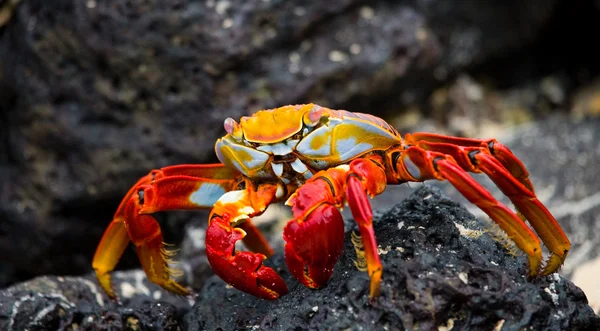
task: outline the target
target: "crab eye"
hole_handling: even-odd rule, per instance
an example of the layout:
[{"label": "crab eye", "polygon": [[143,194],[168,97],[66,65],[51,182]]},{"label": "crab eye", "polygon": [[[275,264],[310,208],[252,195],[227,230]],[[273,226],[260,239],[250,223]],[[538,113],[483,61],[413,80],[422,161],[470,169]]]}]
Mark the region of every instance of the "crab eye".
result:
[{"label": "crab eye", "polygon": [[309,127],[312,127],[318,124],[321,118],[323,112],[321,107],[317,106],[314,106],[310,111],[304,114],[303,119],[304,124]]},{"label": "crab eye", "polygon": [[243,135],[241,126],[232,118],[230,117],[224,120],[224,127],[225,131],[235,139],[237,140],[241,140],[242,136]]}]

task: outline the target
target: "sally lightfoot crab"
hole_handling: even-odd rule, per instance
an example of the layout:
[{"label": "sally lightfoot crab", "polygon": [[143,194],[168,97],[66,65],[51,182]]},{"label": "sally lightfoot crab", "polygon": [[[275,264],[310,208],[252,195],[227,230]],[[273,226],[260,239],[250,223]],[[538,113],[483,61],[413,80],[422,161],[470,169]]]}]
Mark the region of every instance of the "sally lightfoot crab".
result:
[{"label": "sally lightfoot crab", "polygon": [[[151,281],[176,294],[185,295],[189,291],[172,279],[173,273],[168,264],[170,253],[164,246],[161,230],[152,213],[170,210],[192,210],[211,208],[206,236],[206,250],[209,263],[216,274],[233,287],[261,298],[274,299],[287,293],[287,286],[276,272],[261,263],[274,252],[250,219],[263,213],[271,203],[284,202],[292,208],[293,216],[284,229],[286,263],[292,275],[305,286],[316,288],[326,285],[341,253],[344,239],[344,225],[339,209],[347,203],[359,228],[370,285],[370,298],[378,297],[383,269],[378,254],[369,199],[383,192],[388,185],[429,180],[447,180],[465,197],[484,211],[528,256],[529,277],[552,274],[563,264],[570,247],[570,242],[552,215],[536,196],[526,169],[507,147],[492,139],[470,139],[426,133],[407,134],[403,137],[385,121],[372,115],[329,109],[312,104],[287,106],[258,112],[237,122],[229,117],[224,124],[227,134],[216,142],[215,149],[221,164],[193,165],[175,165],[152,171],[133,186],[122,201],[100,242],[93,260],[93,266],[100,284],[110,297],[115,298],[109,275],[130,242],[135,245],[144,271]],[[515,205],[516,213],[496,199],[468,173],[485,173]],[[540,241],[525,221],[529,222],[551,253],[543,267]],[[236,251],[235,245],[240,239],[250,251]]]}]

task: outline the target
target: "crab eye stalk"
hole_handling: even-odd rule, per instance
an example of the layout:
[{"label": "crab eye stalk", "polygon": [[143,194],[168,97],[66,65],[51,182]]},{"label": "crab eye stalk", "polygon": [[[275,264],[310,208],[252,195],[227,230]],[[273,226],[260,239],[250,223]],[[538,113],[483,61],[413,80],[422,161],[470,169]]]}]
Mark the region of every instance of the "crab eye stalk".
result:
[{"label": "crab eye stalk", "polygon": [[321,107],[317,106],[314,106],[311,110],[305,113],[303,117],[303,121],[305,125],[309,127],[313,127],[319,123],[323,112]]},{"label": "crab eye stalk", "polygon": [[228,134],[232,136],[233,138],[237,140],[241,140],[243,135],[242,129],[241,126],[232,118],[230,117],[224,120],[224,128]]}]

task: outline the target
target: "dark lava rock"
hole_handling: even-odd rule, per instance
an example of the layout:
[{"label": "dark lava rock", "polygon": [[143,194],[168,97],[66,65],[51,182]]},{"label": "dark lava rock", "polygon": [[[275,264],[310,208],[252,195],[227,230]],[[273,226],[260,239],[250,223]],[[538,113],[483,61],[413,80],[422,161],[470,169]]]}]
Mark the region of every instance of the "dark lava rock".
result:
[{"label": "dark lava rock", "polygon": [[[553,13],[557,0],[459,2],[445,0],[377,1],[367,2],[358,0],[320,1],[166,1],[26,0],[10,8],[11,14],[0,29],[0,232],[0,287],[43,274],[73,275],[89,272],[94,250],[123,195],[136,180],[151,169],[177,163],[203,163],[216,161],[212,148],[217,137],[223,135],[222,122],[228,115],[237,118],[260,109],[295,103],[316,102],[326,106],[381,114],[425,97],[435,85],[465,68],[512,52],[534,41]],[[162,228],[179,239],[186,217],[169,216]],[[128,253],[120,267],[138,265],[134,256]]]},{"label": "dark lava rock", "polygon": [[166,293],[155,285],[149,283],[142,271],[133,271],[129,272],[118,272],[113,276],[116,291],[122,303],[118,304],[107,298],[92,275],[84,277],[65,277],[43,276],[0,291],[0,330],[16,331],[27,330],[87,330],[91,331],[102,330],[181,330],[181,317],[188,311],[193,301]]},{"label": "dark lava rock", "polygon": [[[600,317],[596,316],[588,304],[585,294],[568,280],[556,274],[530,282],[524,277],[527,273],[526,258],[521,254],[513,255],[514,251],[506,241],[492,239],[492,227],[483,224],[459,205],[441,195],[439,190],[424,186],[407,199],[376,219],[374,223],[384,270],[380,297],[370,303],[368,299],[368,276],[354,267],[356,256],[348,231],[344,251],[329,284],[321,290],[311,290],[292,280],[287,272],[283,274],[290,287],[290,293],[276,301],[266,301],[239,292],[215,277],[206,284],[191,312],[184,319],[188,330],[237,330],[246,329],[279,330],[436,330],[440,327],[465,330],[600,330]],[[284,262],[281,256],[276,256],[270,263],[283,267]]]}]

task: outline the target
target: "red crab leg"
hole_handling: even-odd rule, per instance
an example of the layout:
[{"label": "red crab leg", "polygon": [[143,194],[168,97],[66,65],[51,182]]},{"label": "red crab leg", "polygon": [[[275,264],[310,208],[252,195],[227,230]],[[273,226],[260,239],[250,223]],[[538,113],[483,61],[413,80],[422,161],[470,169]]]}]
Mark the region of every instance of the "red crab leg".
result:
[{"label": "red crab leg", "polygon": [[436,152],[428,151],[418,147],[408,147],[397,161],[395,168],[397,172],[397,179],[401,181],[422,181],[432,179],[447,180],[464,196],[472,203],[476,205],[486,213],[495,223],[499,225],[516,244],[522,250],[528,255],[531,276],[537,275],[540,269],[542,255],[539,239],[525,223],[513,212],[506,206],[498,201],[482,186],[477,182],[463,169],[457,163],[451,156]]},{"label": "red crab leg", "polygon": [[341,207],[346,199],[358,225],[363,243],[368,272],[370,279],[370,298],[376,297],[379,293],[382,268],[377,249],[377,245],[372,224],[372,212],[368,198],[380,194],[386,187],[386,177],[379,157],[374,156],[368,159],[356,159],[347,166],[340,166],[317,173],[294,193],[287,203],[291,205],[295,217],[287,225],[284,231],[286,262],[291,273],[303,284],[312,288],[318,288],[324,286],[332,275],[334,266],[341,253],[344,237],[342,217],[336,207]]},{"label": "red crab leg", "polygon": [[[563,263],[570,248],[570,242],[560,226],[553,216],[539,200],[533,191],[533,187],[527,176],[527,171],[521,162],[511,153],[509,149],[493,140],[482,140],[468,139],[473,146],[458,146],[447,143],[438,142],[418,141],[418,147],[451,155],[464,170],[472,172],[484,172],[514,204],[518,210],[531,224],[551,253],[549,260],[541,274],[547,275],[556,271]],[[464,138],[446,137],[450,141],[461,142]],[[443,141],[444,136],[436,136],[437,141]],[[516,179],[515,174],[522,177]],[[479,141],[479,146],[475,145]]]},{"label": "red crab leg", "polygon": [[[143,214],[166,210],[199,209],[212,207],[215,201],[224,193],[236,187],[240,180],[237,172],[220,164],[211,165],[182,165],[163,168],[159,170],[154,170],[137,182],[129,191],[121,203],[100,242],[93,260],[93,266],[100,284],[110,297],[116,298],[110,279],[110,273],[115,267],[131,239],[136,245],[141,262],[149,278],[158,280],[167,289],[180,293],[182,290],[168,281],[172,275],[167,266],[167,253],[162,242],[162,235],[156,222],[152,216]],[[259,242],[265,239],[255,238],[254,241]],[[253,233],[253,237],[261,235]],[[152,267],[154,271],[149,272]]]},{"label": "red crab leg", "polygon": [[517,158],[513,154],[507,146],[499,143],[494,139],[477,139],[447,136],[429,133],[419,132],[418,133],[408,134],[404,135],[406,144],[417,144],[419,141],[419,146],[425,149],[452,155],[463,169],[470,169],[472,165],[466,154],[456,153],[447,153],[447,151],[455,151],[457,146],[464,147],[480,147],[489,151],[511,174],[516,179],[532,192],[535,191],[531,182],[528,178],[529,174],[522,162]]},{"label": "red crab leg", "polygon": [[354,217],[358,224],[365,252],[365,256],[367,264],[367,271],[371,280],[370,285],[370,293],[369,297],[372,299],[379,295],[382,268],[377,249],[377,245],[372,224],[372,210],[367,196],[372,197],[383,192],[386,186],[386,175],[380,159],[373,156],[369,159],[356,159],[350,163],[350,170],[347,177],[346,197]]},{"label": "red crab leg", "polygon": [[[206,234],[206,247],[207,257],[214,272],[227,283],[239,290],[261,298],[273,300],[287,293],[288,289],[282,278],[271,268],[265,266],[261,263],[268,256],[260,253],[242,252],[235,250],[235,243],[248,235],[244,229],[258,232],[254,226],[239,226],[251,217],[259,215],[266,209],[268,205],[276,199],[277,185],[269,184],[261,184],[258,188],[254,187],[251,181],[247,181],[245,190],[231,191],[222,196],[215,204],[211,214],[208,228]],[[264,250],[263,244],[255,238],[247,242],[258,251]]]}]

